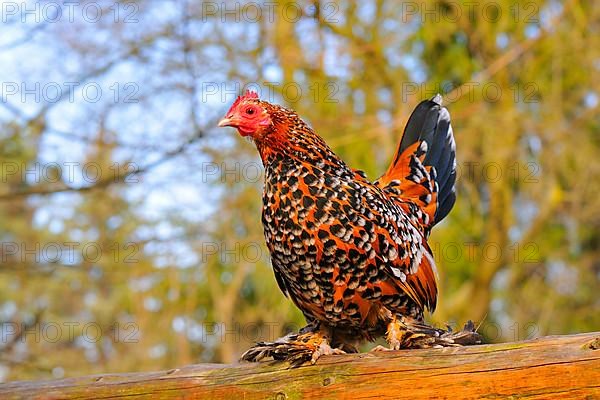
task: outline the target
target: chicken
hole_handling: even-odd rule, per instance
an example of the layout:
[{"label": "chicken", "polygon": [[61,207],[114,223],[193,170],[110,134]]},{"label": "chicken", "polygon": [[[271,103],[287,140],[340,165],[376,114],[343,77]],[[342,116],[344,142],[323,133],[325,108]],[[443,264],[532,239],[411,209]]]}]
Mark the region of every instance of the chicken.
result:
[{"label": "chicken", "polygon": [[350,168],[294,111],[259,99],[255,92],[250,91],[236,100],[218,126],[236,128],[241,135],[254,141],[265,168],[262,222],[276,280],[280,288],[304,314],[308,325],[301,330],[271,343],[259,343],[244,354],[241,359],[256,361],[266,357],[290,361],[294,364],[317,360],[321,355],[357,351],[358,343],[385,335],[390,349],[455,345],[476,343],[481,340],[471,325],[456,333],[431,327],[424,323],[424,312],[435,310],[437,298],[436,270],[432,252],[427,242],[431,228],[448,214],[454,204],[456,171],[455,144],[448,111],[441,104],[441,95],[420,103],[410,117],[398,149],[388,170],[375,182],[369,181],[363,172]]}]

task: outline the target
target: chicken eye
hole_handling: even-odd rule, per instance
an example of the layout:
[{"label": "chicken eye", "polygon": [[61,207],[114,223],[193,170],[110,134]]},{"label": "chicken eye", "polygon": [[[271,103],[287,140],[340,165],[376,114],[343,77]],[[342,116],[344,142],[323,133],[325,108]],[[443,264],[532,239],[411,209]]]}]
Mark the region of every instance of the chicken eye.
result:
[{"label": "chicken eye", "polygon": [[255,110],[253,108],[249,108],[246,110],[246,114],[251,115],[255,113]]}]

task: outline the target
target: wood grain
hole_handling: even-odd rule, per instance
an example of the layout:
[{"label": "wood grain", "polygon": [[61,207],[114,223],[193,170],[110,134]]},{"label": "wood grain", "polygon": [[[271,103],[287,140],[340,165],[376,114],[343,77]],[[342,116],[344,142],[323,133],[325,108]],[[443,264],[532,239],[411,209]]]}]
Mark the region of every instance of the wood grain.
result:
[{"label": "wood grain", "polygon": [[168,371],[144,373],[109,374],[49,381],[25,382],[11,382],[0,386],[0,399],[120,399],[124,398],[181,399],[297,399],[312,398],[335,399],[476,399],[480,398],[575,399],[600,399],[600,332],[565,336],[545,337],[529,341],[455,348],[416,350],[322,357],[316,365],[288,369],[286,365],[269,363],[224,365],[220,364],[192,365]]}]

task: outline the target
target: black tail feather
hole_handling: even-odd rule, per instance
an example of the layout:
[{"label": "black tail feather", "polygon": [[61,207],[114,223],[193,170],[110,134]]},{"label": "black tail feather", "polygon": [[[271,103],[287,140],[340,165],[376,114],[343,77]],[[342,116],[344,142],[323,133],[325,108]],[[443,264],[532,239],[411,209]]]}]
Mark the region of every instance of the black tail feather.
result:
[{"label": "black tail feather", "polygon": [[443,107],[441,95],[437,94],[432,99],[423,101],[415,108],[406,125],[399,149],[397,159],[405,149],[416,142],[425,141],[428,149],[424,162],[424,166],[430,166],[434,168],[438,190],[438,204],[435,215],[434,224],[442,220],[450,211],[455,203],[456,159],[456,151],[452,128],[450,122],[450,116],[447,109]]}]

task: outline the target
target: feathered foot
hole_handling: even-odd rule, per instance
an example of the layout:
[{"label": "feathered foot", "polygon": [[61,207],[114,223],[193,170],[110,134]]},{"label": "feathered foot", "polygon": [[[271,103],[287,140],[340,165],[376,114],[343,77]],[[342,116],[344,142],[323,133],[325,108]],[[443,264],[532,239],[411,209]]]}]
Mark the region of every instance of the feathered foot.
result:
[{"label": "feathered foot", "polygon": [[400,350],[398,349],[425,348],[454,347],[481,344],[484,338],[476,332],[476,329],[472,321],[468,321],[464,326],[462,331],[454,332],[448,327],[448,331],[429,326],[421,322],[411,319],[403,317],[397,317],[388,326],[386,337],[389,347],[378,346],[370,351]]},{"label": "feathered foot", "polygon": [[278,361],[289,361],[292,367],[296,367],[309,361],[314,365],[321,355],[346,354],[346,352],[338,348],[334,348],[330,346],[330,338],[328,332],[324,329],[313,331],[308,327],[303,329],[298,333],[289,334],[272,342],[259,342],[248,350],[242,355],[240,360],[244,361],[257,362],[266,358],[271,358]]}]

